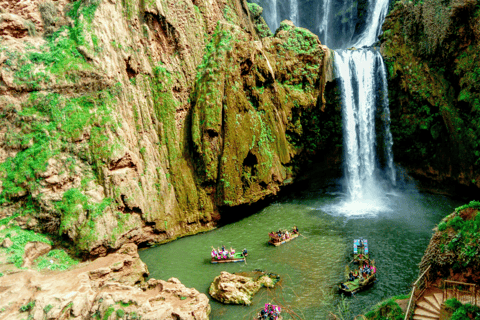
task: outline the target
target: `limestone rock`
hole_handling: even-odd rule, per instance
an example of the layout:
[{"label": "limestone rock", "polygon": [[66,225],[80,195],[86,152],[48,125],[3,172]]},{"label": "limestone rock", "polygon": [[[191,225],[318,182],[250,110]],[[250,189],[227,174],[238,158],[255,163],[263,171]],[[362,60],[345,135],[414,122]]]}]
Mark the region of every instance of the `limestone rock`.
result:
[{"label": "limestone rock", "polygon": [[28,267],[32,264],[34,260],[43,255],[47,253],[52,249],[51,245],[48,244],[43,242],[36,241],[34,242],[30,242],[25,245],[25,252],[23,257],[24,263],[23,261],[22,267]]},{"label": "limestone rock", "polygon": [[[91,319],[99,317],[104,320],[108,314],[113,314],[115,319],[119,313],[131,318],[135,317],[143,319],[162,319],[207,320],[210,312],[209,300],[206,295],[200,293],[194,289],[187,288],[176,279],[171,279],[167,281],[150,279],[147,283],[143,283],[148,272],[144,264],[139,258],[135,245],[131,244],[121,248],[118,252],[81,265],[74,269],[62,272],[52,272],[42,273],[30,270],[10,274],[0,277],[0,285],[3,289],[0,293],[0,308],[4,319],[18,319],[25,318],[42,319],[46,318],[51,320],[71,318],[80,319]],[[25,305],[34,300],[35,304],[31,309],[24,312],[19,312],[19,306]]]},{"label": "limestone rock", "polygon": [[5,238],[2,243],[2,247],[7,248],[11,247],[13,244],[12,240],[9,238]]},{"label": "limestone rock", "polygon": [[263,286],[273,288],[275,284],[278,280],[276,275],[272,276],[265,274],[261,276],[256,280],[252,278],[229,273],[224,271],[222,271],[220,275],[216,277],[210,286],[209,290],[209,294],[216,300],[226,304],[237,304],[250,305],[253,297],[260,289]]}]

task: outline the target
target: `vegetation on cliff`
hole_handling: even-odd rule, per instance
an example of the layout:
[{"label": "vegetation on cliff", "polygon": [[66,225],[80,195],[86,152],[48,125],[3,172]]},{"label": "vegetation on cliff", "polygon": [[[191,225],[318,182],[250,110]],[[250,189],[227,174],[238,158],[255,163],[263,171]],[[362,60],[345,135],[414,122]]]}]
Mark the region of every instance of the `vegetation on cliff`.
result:
[{"label": "vegetation on cliff", "polygon": [[420,174],[436,180],[480,187],[479,167],[480,163],[480,119],[477,77],[480,67],[476,52],[480,42],[478,27],[480,20],[480,6],[476,0],[426,0],[424,1],[396,1],[392,10],[383,25],[382,50],[390,74],[389,83],[389,95],[392,123],[391,127],[394,140],[394,150],[396,161]]},{"label": "vegetation on cliff", "polygon": [[340,117],[335,90],[325,90],[328,51],[312,33],[285,22],[274,37],[261,17],[261,7],[235,0],[211,3],[207,1],[147,1],[131,0],[122,2],[80,1],[69,3],[48,1],[23,11],[7,10],[27,21],[35,13],[42,19],[31,21],[31,32],[17,33],[6,27],[0,50],[0,124],[0,217],[9,227],[15,225],[54,235],[54,240],[72,244],[77,253],[103,255],[127,242],[150,243],[169,241],[179,236],[214,228],[221,207],[252,203],[277,192],[282,185],[291,183],[301,168],[313,156],[340,145]]},{"label": "vegetation on cliff", "polygon": [[431,269],[432,279],[447,277],[451,280],[455,280],[470,283],[477,283],[480,279],[480,249],[478,245],[480,238],[480,202],[472,200],[469,204],[456,208],[455,212],[445,217],[439,224],[422,259],[420,266],[420,272],[422,272],[431,264]]}]

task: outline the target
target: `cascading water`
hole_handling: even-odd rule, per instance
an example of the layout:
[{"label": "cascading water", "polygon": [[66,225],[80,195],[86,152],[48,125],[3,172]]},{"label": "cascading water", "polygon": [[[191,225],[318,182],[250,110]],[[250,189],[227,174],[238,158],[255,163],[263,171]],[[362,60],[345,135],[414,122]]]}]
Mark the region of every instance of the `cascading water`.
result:
[{"label": "cascading water", "polygon": [[290,0],[290,13],[291,11],[290,20],[295,24],[293,25],[298,25],[298,4],[297,0]]},{"label": "cascading water", "polygon": [[[290,19],[298,26],[305,27],[317,33],[322,43],[336,50],[334,63],[342,94],[342,104],[344,135],[345,192],[346,197],[342,203],[322,209],[333,213],[340,212],[347,215],[370,213],[388,209],[384,205],[388,188],[396,184],[392,150],[393,140],[390,131],[390,116],[387,91],[386,70],[380,53],[371,46],[376,42],[388,9],[389,0],[369,0],[367,9],[358,7],[358,2],[353,0],[334,1],[330,0],[320,0],[313,2],[309,0],[293,0],[285,1],[267,0],[253,0],[265,8],[264,15],[269,26],[274,30],[279,26],[282,19]],[[384,150],[382,170],[376,153],[382,149]],[[382,138],[383,148],[377,147],[377,136]],[[375,125],[380,119],[383,124],[376,129]],[[363,21],[356,16],[360,15],[358,10],[362,10]],[[311,20],[315,21],[315,26],[308,25]],[[360,48],[352,50],[344,50],[351,47]],[[303,9],[299,14],[298,8]]]},{"label": "cascading water", "polygon": [[[366,200],[370,202],[383,197],[383,184],[377,171],[375,116],[377,112],[381,113],[384,122],[382,135],[385,141],[385,153],[388,181],[394,184],[395,174],[393,169],[392,140],[389,125],[388,95],[386,89],[386,78],[385,69],[381,55],[378,51],[371,49],[361,50],[337,50],[335,54],[335,64],[339,79],[342,93],[342,101],[344,136],[344,144],[346,183],[348,198],[352,201]],[[375,93],[380,91],[380,95]]]}]

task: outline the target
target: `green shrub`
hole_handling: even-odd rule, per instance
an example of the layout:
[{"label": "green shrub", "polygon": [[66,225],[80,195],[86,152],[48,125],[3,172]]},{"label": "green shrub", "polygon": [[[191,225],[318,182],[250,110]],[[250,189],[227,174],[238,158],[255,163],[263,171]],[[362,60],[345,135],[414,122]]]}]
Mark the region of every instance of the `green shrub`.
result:
[{"label": "green shrub", "polygon": [[398,304],[395,300],[408,298],[405,294],[405,296],[401,296],[393,297],[376,305],[369,311],[364,316],[369,320],[404,320],[404,315],[402,310]]},{"label": "green shrub", "polygon": [[11,247],[4,249],[9,255],[6,261],[13,263],[19,269],[23,263],[23,256],[25,252],[25,246],[28,242],[37,241],[46,243],[51,245],[52,241],[46,236],[41,234],[37,234],[33,231],[28,230],[24,230],[18,227],[14,227],[0,231],[0,234],[4,234],[6,239],[6,237],[10,238],[13,244]]},{"label": "green shrub", "polygon": [[441,222],[438,226],[438,230],[440,231],[444,231],[447,227],[447,223],[445,222]]},{"label": "green shrub", "polygon": [[464,221],[460,216],[455,216],[454,218],[447,222],[447,227],[451,227],[456,231],[460,230],[462,228]]},{"label": "green shrub", "polygon": [[122,309],[117,309],[116,312],[117,318],[123,318],[125,314],[125,311]]},{"label": "green shrub", "polygon": [[26,312],[29,311],[34,308],[35,304],[35,300],[33,300],[26,304],[21,306],[19,310],[22,312]]},{"label": "green shrub", "polygon": [[38,258],[35,262],[37,265],[37,269],[42,270],[47,268],[50,270],[65,270],[69,268],[78,264],[78,260],[71,258],[64,250],[58,249],[54,249],[47,254],[43,256]]},{"label": "green shrub", "polygon": [[43,311],[47,314],[53,307],[51,304],[48,304],[48,305],[44,307]]},{"label": "green shrub", "polygon": [[468,208],[480,209],[480,201],[470,201],[470,203],[456,208],[456,209],[454,210],[458,212]]}]

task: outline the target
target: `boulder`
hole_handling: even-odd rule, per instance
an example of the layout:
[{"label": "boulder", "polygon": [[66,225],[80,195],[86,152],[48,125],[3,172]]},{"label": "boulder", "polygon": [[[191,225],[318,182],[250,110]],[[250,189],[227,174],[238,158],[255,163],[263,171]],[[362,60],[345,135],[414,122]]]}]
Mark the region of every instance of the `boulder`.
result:
[{"label": "boulder", "polygon": [[233,274],[223,271],[220,275],[215,278],[209,289],[209,294],[216,300],[226,304],[237,304],[250,305],[253,297],[263,286],[273,288],[279,278],[277,275],[272,275],[264,274],[255,280],[252,278]]},{"label": "boulder", "polygon": [[5,238],[2,243],[2,247],[7,248],[11,247],[13,244],[12,240],[9,238]]},{"label": "boulder", "polygon": [[43,242],[36,241],[34,242],[30,242],[25,245],[25,251],[23,259],[24,261],[22,265],[22,267],[27,267],[31,266],[34,260],[43,255],[47,253],[52,249],[51,245],[48,244]]}]

